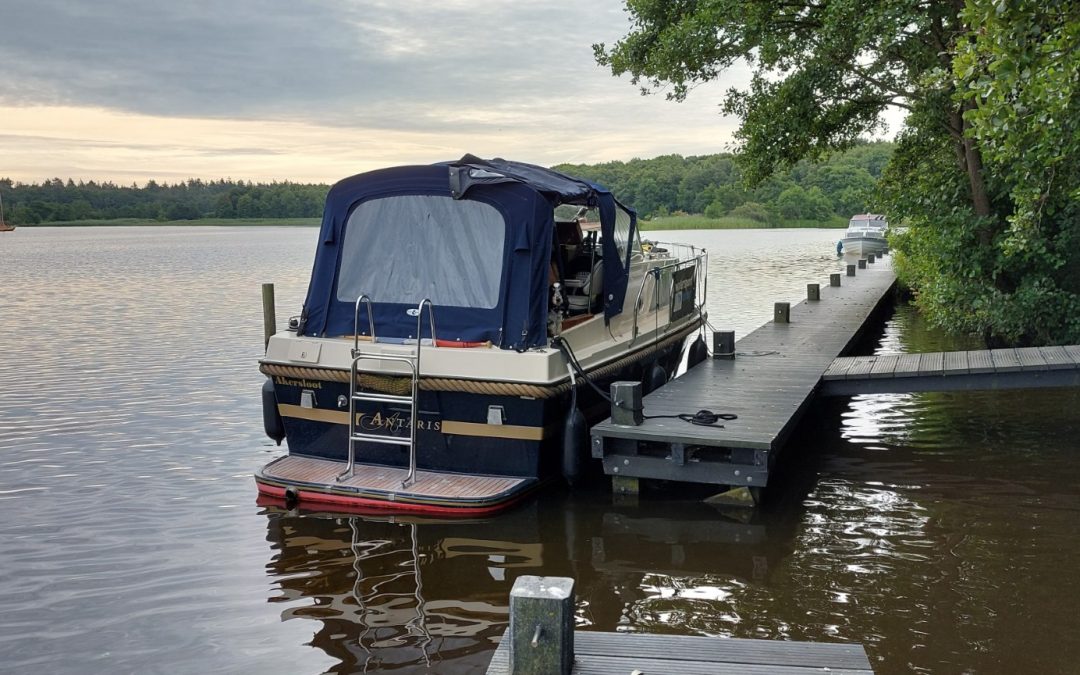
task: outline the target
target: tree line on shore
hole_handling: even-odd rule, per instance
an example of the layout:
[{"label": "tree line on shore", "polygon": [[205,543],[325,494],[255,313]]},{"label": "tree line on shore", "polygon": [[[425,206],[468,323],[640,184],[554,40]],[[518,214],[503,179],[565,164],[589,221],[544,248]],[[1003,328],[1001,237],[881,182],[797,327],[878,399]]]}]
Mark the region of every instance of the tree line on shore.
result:
[{"label": "tree line on shore", "polygon": [[109,182],[77,181],[54,178],[38,184],[15,183],[9,179],[0,179],[6,220],[17,225],[26,225],[89,220],[105,220],[131,218],[152,221],[196,220],[205,218],[226,219],[257,218],[317,218],[321,216],[327,185],[286,182],[262,183],[227,180],[207,181],[192,179],[171,185],[150,180],[143,186],[122,186]]},{"label": "tree line on shore", "polygon": [[[826,222],[862,211],[892,152],[892,143],[863,143],[820,164],[805,162],[750,189],[744,184],[740,168],[730,153],[685,157],[674,155],[587,165],[562,164],[556,168],[603,185],[645,217],[684,213],[703,214],[712,218],[733,216],[770,225],[795,220]],[[9,179],[0,179],[7,220],[18,225],[131,218],[158,221],[263,218],[320,218],[328,185],[287,182],[261,183],[227,180],[206,181],[193,179],[170,185],[151,180],[142,186],[54,179],[37,184],[15,183]]]}]

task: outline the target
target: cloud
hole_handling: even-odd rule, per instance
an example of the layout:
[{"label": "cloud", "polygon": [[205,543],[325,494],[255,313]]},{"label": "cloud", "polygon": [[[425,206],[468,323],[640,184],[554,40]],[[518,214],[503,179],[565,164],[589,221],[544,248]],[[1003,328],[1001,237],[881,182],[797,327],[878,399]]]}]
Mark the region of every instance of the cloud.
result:
[{"label": "cloud", "polygon": [[739,70],[727,81],[703,86],[683,105],[641,95],[625,80],[616,79],[593,62],[591,43],[618,40],[630,26],[620,0],[521,2],[514,0],[305,0],[187,0],[180,2],[53,0],[0,0],[4,29],[0,58],[6,69],[0,83],[0,113],[8,134],[38,136],[43,144],[38,155],[24,151],[17,175],[37,179],[48,165],[56,168],[44,175],[98,176],[107,171],[163,178],[167,175],[333,179],[361,169],[413,161],[437,161],[468,151],[544,163],[599,161],[669,153],[704,154],[727,149],[734,123],[719,116],[723,88],[746,79]]}]

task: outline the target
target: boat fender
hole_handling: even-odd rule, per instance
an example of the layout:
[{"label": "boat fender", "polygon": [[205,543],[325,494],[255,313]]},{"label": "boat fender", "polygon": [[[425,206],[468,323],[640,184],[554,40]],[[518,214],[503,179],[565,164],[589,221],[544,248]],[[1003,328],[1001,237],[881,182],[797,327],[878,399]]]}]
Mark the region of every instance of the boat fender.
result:
[{"label": "boat fender", "polygon": [[645,374],[643,378],[642,394],[646,394],[655,390],[667,382],[667,373],[658,361],[654,361]]},{"label": "boat fender", "polygon": [[295,487],[289,487],[284,490],[284,500],[286,508],[291,510],[291,509],[295,508],[299,500],[299,494]]},{"label": "boat fender", "polygon": [[563,475],[568,484],[573,485],[580,479],[582,472],[582,463],[587,449],[588,433],[588,426],[584,416],[575,404],[571,410],[565,422],[563,440]]},{"label": "boat fender", "polygon": [[691,345],[688,352],[688,368],[692,368],[703,361],[708,357],[708,352],[706,344],[700,333]]},{"label": "boat fender", "polygon": [[267,436],[280,445],[285,436],[284,424],[278,409],[274,383],[268,378],[264,383],[262,387],[262,397],[264,430]]}]

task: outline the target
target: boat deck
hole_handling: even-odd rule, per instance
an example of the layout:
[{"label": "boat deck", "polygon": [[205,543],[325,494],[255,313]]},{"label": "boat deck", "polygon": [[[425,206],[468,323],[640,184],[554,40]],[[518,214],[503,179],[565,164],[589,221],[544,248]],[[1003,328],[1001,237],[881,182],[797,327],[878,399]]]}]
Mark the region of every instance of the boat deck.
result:
[{"label": "boat deck", "polygon": [[526,477],[477,475],[417,470],[414,482],[404,489],[402,483],[409,473],[406,468],[356,463],[353,477],[339,482],[336,477],[343,472],[346,463],[297,455],[289,455],[273,461],[255,475],[260,492],[279,499],[344,507],[379,508],[410,512],[456,515],[477,515],[491,513],[507,508],[538,484],[536,478]]}]

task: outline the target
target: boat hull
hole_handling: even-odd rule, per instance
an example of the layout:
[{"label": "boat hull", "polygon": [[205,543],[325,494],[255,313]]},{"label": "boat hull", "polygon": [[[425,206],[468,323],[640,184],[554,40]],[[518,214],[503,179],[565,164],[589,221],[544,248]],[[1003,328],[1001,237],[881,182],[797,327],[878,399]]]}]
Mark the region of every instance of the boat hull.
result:
[{"label": "boat hull", "polygon": [[[477,383],[463,380],[459,391],[420,391],[416,419],[412,419],[407,404],[356,402],[355,410],[357,430],[403,440],[401,445],[355,441],[357,486],[350,487],[329,479],[320,462],[336,466],[335,475],[345,470],[349,449],[348,383],[329,379],[299,378],[273,375],[277,410],[283,422],[290,455],[267,465],[255,477],[262,495],[336,507],[383,508],[436,515],[489,513],[511,506],[525,493],[546,482],[562,477],[564,464],[564,433],[572,402],[570,387],[556,388],[546,397],[491,393],[503,388],[513,392],[513,383]],[[408,436],[412,425],[416,433],[416,464],[422,476],[440,475],[451,492],[462,476],[517,480],[512,488],[481,498],[476,494],[421,494],[407,486],[390,490],[371,483],[387,471],[405,471],[409,464]],[[640,358],[592,380],[602,392],[617,380],[642,380],[655,362],[671,377],[678,366],[685,337],[658,348],[640,349]],[[579,381],[576,403],[589,426],[609,415],[609,404],[591,387]],[[274,469],[282,459],[307,458],[310,467],[319,466],[320,480],[302,480]],[[581,438],[580,447],[571,450],[583,464],[588,456],[587,438]]]},{"label": "boat hull", "polygon": [[843,252],[849,254],[859,256],[863,256],[871,254],[877,255],[883,253],[887,248],[887,240],[883,238],[861,237],[845,238],[842,240],[843,244]]}]

